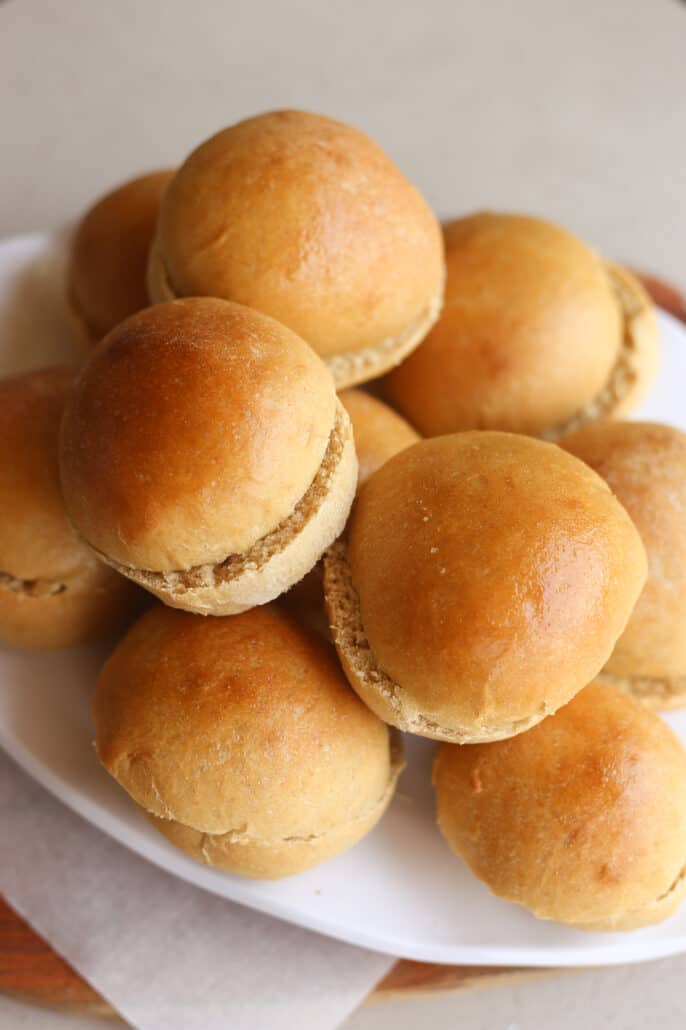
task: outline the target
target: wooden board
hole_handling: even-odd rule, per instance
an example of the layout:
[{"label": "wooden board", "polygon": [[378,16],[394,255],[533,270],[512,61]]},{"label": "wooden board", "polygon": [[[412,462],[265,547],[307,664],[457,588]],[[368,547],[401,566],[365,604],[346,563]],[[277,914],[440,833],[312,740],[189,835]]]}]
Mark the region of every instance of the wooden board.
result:
[{"label": "wooden board", "polygon": [[[40,1006],[75,1014],[106,1016],[118,1019],[117,1013],[0,898],[0,992]],[[473,967],[449,966],[400,960],[380,982],[368,998],[368,1002],[395,1000],[443,991],[465,989],[560,973],[560,970],[507,967]],[[638,273],[656,303],[686,324],[686,297],[673,287],[649,275]]]}]

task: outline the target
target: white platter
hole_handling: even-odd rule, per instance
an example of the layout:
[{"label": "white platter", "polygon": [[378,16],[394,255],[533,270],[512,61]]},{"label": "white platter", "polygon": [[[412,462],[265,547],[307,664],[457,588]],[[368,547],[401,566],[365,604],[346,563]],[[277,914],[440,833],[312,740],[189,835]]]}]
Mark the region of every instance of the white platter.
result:
[{"label": "white platter", "polygon": [[[630,934],[589,934],[538,921],[520,908],[497,900],[450,854],[435,828],[430,779],[431,743],[407,739],[408,768],[390,810],[373,833],[350,852],[313,871],[276,883],[251,882],[197,864],[174,849],[147,824],[126,796],[99,766],[92,746],[89,695],[106,648],[37,655],[0,650],[0,744],[36,780],[91,823],[158,866],[215,894],[348,942],[413,959],[453,964],[569,966],[631,962],[686,951],[686,908],[662,925]],[[0,374],[59,360],[73,361],[76,354],[60,309],[60,262],[53,238],[37,235],[0,242]],[[671,317],[661,314],[662,364],[657,386],[637,416],[667,421],[686,429],[686,331]],[[686,711],[670,715],[668,720],[686,743]]]}]

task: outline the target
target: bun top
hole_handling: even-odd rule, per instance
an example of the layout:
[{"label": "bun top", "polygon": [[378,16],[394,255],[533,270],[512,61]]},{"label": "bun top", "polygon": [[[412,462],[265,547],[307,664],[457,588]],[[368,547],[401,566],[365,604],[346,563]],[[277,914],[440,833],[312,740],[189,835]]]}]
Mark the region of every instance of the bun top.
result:
[{"label": "bun top", "polygon": [[73,369],[52,368],[27,373],[0,381],[0,511],[0,571],[20,579],[64,579],[94,559],[78,538],[68,522],[60,490],[57,443],[62,412],[75,375]]},{"label": "bun top", "polygon": [[604,482],[583,464],[553,445],[520,436],[491,432],[471,432],[422,441],[392,458],[361,489],[349,527],[348,561],[359,600],[361,621],[376,662],[399,687],[410,689],[415,707],[431,711],[440,725],[513,726],[537,713],[554,711],[595,676],[605,663],[646,579],[646,557],[637,531]]},{"label": "bun top", "polygon": [[651,423],[606,421],[563,439],[560,445],[592,467],[609,485],[635,523],[647,551],[649,569],[648,580],[608,665],[608,670],[618,675],[658,677],[686,674],[686,523],[686,434],[670,426]]},{"label": "bun top", "polygon": [[629,927],[649,920],[652,905],[660,918],[659,902],[666,902],[686,864],[686,755],[676,736],[657,716],[614,688],[592,684],[556,713],[526,733],[501,742],[460,747],[444,745],[438,751],[434,769],[439,823],[447,840],[497,895],[524,905],[540,916],[581,926],[618,919]]},{"label": "bun top", "polygon": [[166,169],[141,176],[125,183],[103,197],[85,214],[79,223],[72,241],[68,277],[68,287],[72,302],[95,340],[99,339],[123,319],[148,305],[146,274],[149,247],[154,234],[162,195],[173,174],[172,170]]},{"label": "bun top", "polygon": [[238,305],[212,298],[192,298],[151,307],[117,326],[96,349],[78,379],[65,412],[61,438],[62,483],[68,511],[78,531],[95,549],[122,564],[160,572],[220,561],[245,550],[290,515],[318,471],[334,424],[336,399],[331,376],[314,352],[300,339],[272,319]]},{"label": "bun top", "polygon": [[358,389],[350,389],[339,392],[339,397],[351,420],[359,466],[359,485],[363,484],[376,470],[394,455],[419,440],[419,436],[407,422],[387,405],[370,394]]},{"label": "bun top", "polygon": [[363,705],[347,684],[330,645],[275,606],[264,606],[230,618],[205,618],[161,607],[149,611],[131,630],[102,669],[94,699],[97,750],[102,763],[138,803],[154,814],[214,835],[231,831],[266,839],[317,835],[366,813],[386,791],[391,776],[388,728]]},{"label": "bun top", "polygon": [[[363,133],[326,117],[295,111],[277,111],[250,118],[218,133],[193,152],[174,177],[162,205],[156,248],[173,295],[207,294],[234,300],[270,314],[299,334],[323,356],[377,345],[399,336],[442,291],[444,268],[440,227],[424,200],[380,148]],[[153,300],[162,299],[153,288]]]},{"label": "bun top", "polygon": [[447,270],[446,292],[443,312],[423,343],[387,380],[390,398],[424,436],[480,428],[538,434],[567,420],[595,398],[606,384],[620,351],[622,339],[621,309],[601,259],[587,246],[564,229],[532,217],[482,212],[447,224],[444,228]]}]

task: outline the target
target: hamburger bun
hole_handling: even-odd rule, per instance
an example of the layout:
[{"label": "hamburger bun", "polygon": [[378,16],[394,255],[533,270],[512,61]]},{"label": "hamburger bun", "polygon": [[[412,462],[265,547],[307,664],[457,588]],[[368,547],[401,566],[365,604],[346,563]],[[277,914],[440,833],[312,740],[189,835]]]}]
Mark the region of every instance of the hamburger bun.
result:
[{"label": "hamburger bun", "polygon": [[638,533],[622,507],[599,476],[556,446],[522,436],[492,432],[473,432],[424,440],[392,458],[363,486],[350,519],[348,541],[331,547],[325,560],[325,597],[334,640],[350,683],[378,716],[401,729],[424,736],[461,743],[503,739],[526,730],[567,702],[602,669],[624,627],[646,579],[646,557]]},{"label": "hamburger bun", "polygon": [[204,614],[232,614],[273,599],[305,575],[344,526],[355,490],[357,466],[349,418],[337,398],[329,371],[305,343],[274,320],[242,306],[214,298],[188,298],[147,309],[116,327],[96,350],[78,378],[66,410],[61,432],[61,474],[67,510],[78,532],[103,560],[171,605]]},{"label": "hamburger bun", "polygon": [[76,227],[70,246],[67,285],[67,302],[82,341],[89,346],[96,343],[117,324],[148,305],[146,275],[149,247],[154,234],[162,195],[173,173],[170,168],[141,176],[125,183],[104,196],[86,212]]},{"label": "hamburger bun", "polygon": [[440,318],[419,348],[386,379],[387,397],[425,437],[473,429],[496,429],[529,434],[552,440],[603,417],[622,415],[634,407],[654,377],[657,354],[657,331],[652,305],[643,287],[628,271],[602,261],[589,247],[564,229],[535,218],[508,214],[480,213],[448,223],[444,228],[447,270],[445,304]]},{"label": "hamburger bun", "polygon": [[105,665],[98,680],[93,706],[97,751],[103,765],[137,803],[161,833],[195,859],[225,870],[259,878],[274,878],[298,873],[351,847],[373,828],[389,804],[402,763],[398,742],[351,691],[338,666],[333,648],[276,606],[269,605],[231,618],[207,619],[157,606],[136,623]]},{"label": "hamburger bun", "polygon": [[538,917],[593,931],[629,930],[659,922],[673,913],[686,893],[686,754],[678,738],[659,718],[636,701],[607,686],[592,683],[555,714],[527,733],[503,742],[465,747],[444,744],[438,749],[433,768],[439,827],[448,844],[497,897],[523,905]]},{"label": "hamburger bun", "polygon": [[686,703],[686,480],[686,434],[670,426],[652,423],[608,421],[585,429],[560,441],[560,446],[585,462],[605,479],[636,525],[646,549],[648,558],[648,579],[636,606],[600,678],[660,707],[675,707]]},{"label": "hamburger bun", "polygon": [[308,342],[330,367],[339,388],[370,379],[393,367],[415,348],[439,315],[443,295],[444,263],[440,227],[424,199],[373,141],[361,132],[326,117],[295,111],[277,111],[250,118],[218,133],[195,150],[176,173],[164,197],[156,236],[151,250],[148,277],[150,297],[154,303],[188,295],[212,295],[241,303],[274,317]]},{"label": "hamburger bun", "polygon": [[61,416],[75,373],[67,368],[54,368],[22,374],[0,381],[0,620],[0,642],[10,646],[38,650],[63,648],[95,640],[117,629],[135,609],[140,598],[135,586],[100,562],[79,539],[68,522],[60,491],[57,446]]}]

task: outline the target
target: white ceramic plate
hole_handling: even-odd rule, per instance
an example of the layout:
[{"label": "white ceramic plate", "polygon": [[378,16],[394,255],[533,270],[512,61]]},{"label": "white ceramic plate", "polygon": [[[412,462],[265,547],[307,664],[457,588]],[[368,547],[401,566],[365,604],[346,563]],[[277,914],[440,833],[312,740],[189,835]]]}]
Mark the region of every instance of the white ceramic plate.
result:
[{"label": "white ceramic plate", "polygon": [[[435,826],[430,778],[431,742],[407,738],[408,767],[390,811],[371,835],[346,854],[317,869],[281,882],[252,882],[215,871],[186,858],[156,833],[99,765],[93,749],[88,697],[106,648],[37,655],[0,650],[0,744],[35,779],[91,823],[162,868],[216,894],[345,941],[408,958],[445,963],[554,966],[623,963],[686,951],[686,908],[662,925],[630,934],[589,934],[536,920],[523,909],[495,899],[446,848]],[[60,310],[60,264],[52,238],[34,235],[0,243],[0,373],[75,356]],[[639,416],[668,421],[685,429],[686,332],[673,318],[660,315],[663,355],[659,383]],[[686,742],[686,710],[667,719]]]}]

